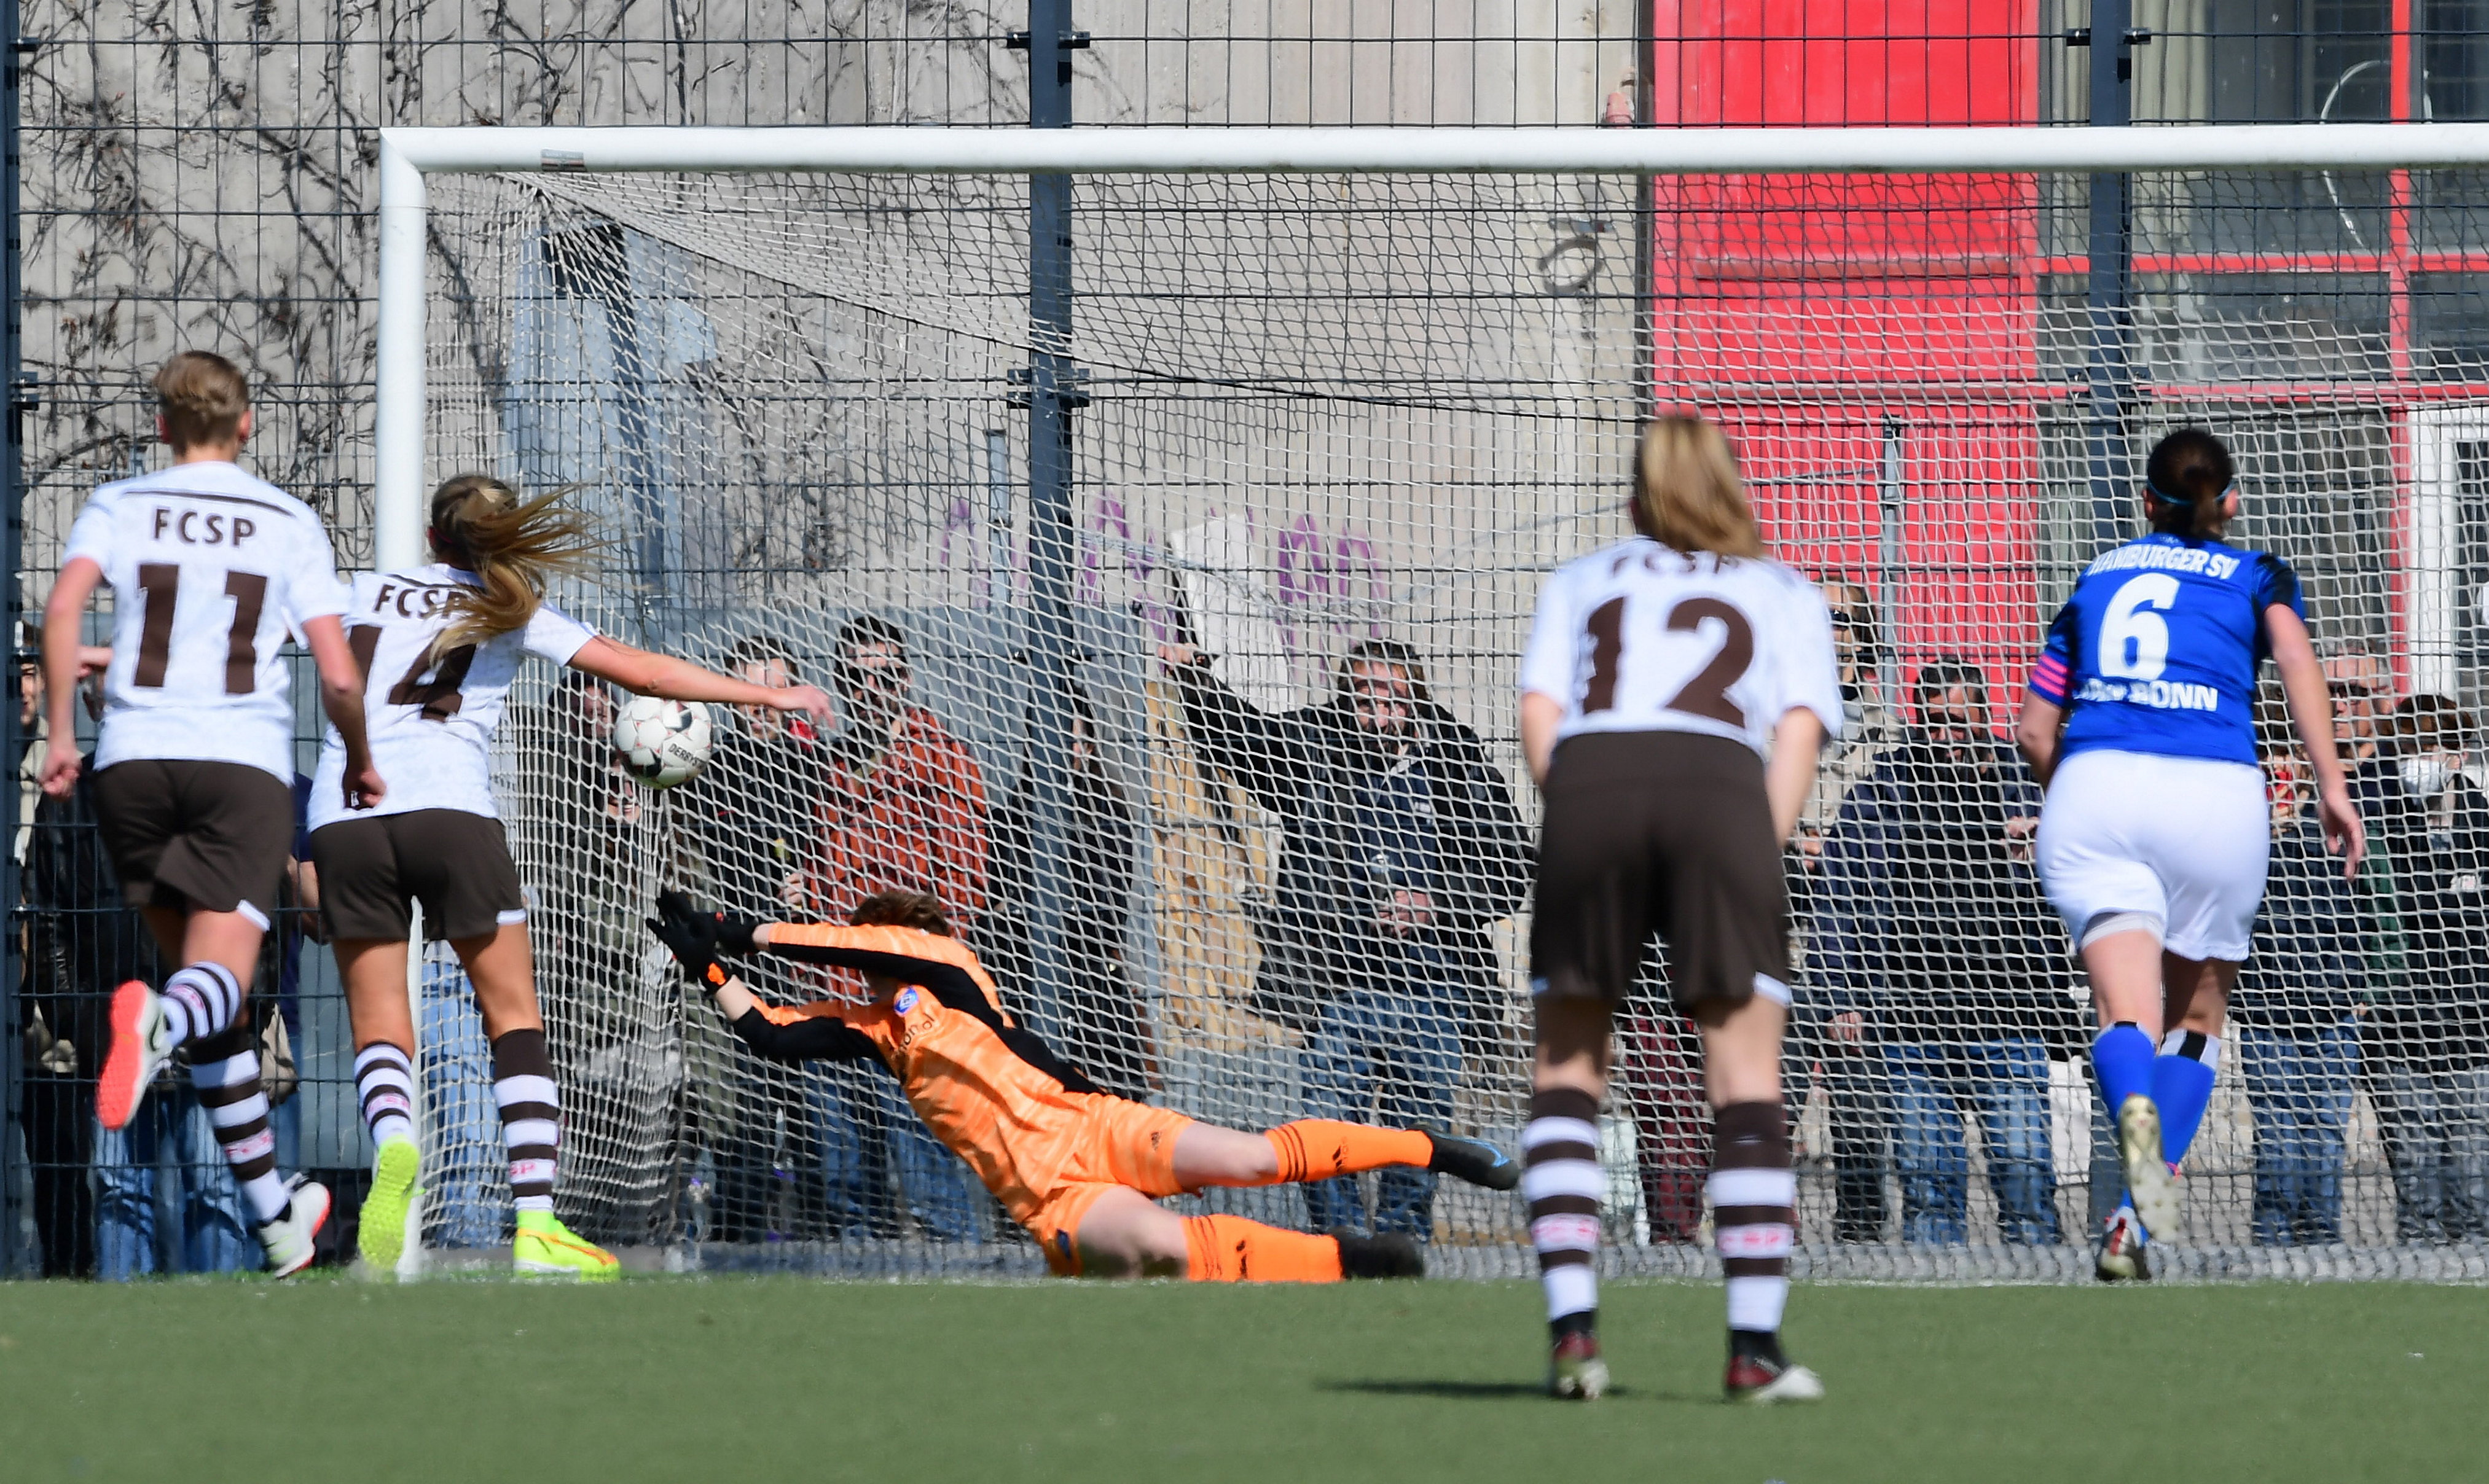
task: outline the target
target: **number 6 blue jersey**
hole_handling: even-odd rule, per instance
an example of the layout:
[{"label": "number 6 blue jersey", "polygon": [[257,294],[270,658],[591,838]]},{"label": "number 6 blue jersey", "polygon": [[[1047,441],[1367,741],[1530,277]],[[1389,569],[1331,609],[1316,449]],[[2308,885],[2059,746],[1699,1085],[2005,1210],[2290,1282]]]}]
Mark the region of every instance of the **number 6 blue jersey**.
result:
[{"label": "number 6 blue jersey", "polygon": [[2110,551],[2091,563],[2052,623],[2028,686],[2033,696],[2069,710],[2061,756],[2096,749],[2256,763],[2253,706],[2259,666],[2268,653],[2263,618],[2266,608],[2278,604],[2304,617],[2303,600],[2296,574],[2279,557],[2206,540],[2156,533]]}]

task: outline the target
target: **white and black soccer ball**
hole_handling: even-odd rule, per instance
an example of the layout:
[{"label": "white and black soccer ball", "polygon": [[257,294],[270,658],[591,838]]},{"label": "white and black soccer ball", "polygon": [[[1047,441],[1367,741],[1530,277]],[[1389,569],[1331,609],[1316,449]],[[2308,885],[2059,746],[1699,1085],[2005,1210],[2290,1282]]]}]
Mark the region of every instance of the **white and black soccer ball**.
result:
[{"label": "white and black soccer ball", "polygon": [[673,787],[696,776],[708,762],[712,749],[712,720],[708,708],[700,701],[680,701],[653,697],[633,697],[619,708],[611,740],[626,770],[648,788],[659,789]]}]

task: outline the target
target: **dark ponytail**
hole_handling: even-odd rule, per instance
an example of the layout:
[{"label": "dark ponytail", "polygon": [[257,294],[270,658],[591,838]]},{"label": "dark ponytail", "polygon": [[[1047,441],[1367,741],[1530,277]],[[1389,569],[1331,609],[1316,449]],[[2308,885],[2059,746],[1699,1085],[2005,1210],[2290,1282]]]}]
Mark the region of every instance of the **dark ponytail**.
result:
[{"label": "dark ponytail", "polygon": [[2236,470],[2231,455],[2219,439],[2203,428],[2185,428],[2165,436],[2155,444],[2146,463],[2146,484],[2160,507],[2150,515],[2155,531],[2202,539],[2218,537],[2226,524],[2225,499],[2236,482]]}]

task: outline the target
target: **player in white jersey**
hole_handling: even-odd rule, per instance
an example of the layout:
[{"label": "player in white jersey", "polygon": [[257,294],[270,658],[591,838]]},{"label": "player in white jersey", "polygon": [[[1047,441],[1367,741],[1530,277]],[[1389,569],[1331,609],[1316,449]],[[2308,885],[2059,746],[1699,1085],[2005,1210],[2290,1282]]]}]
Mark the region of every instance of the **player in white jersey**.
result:
[{"label": "player in white jersey", "polygon": [[350,997],[358,1095],[376,1152],[373,1185],[361,1211],[358,1250],[372,1270],[394,1271],[420,1160],[411,1122],[413,1021],[407,994],[411,903],[421,902],[427,935],[448,940],[469,973],[489,1040],[515,1211],[514,1264],[520,1272],[599,1279],[618,1275],[615,1257],[570,1233],[553,1214],[560,1105],[533,978],[525,898],[491,794],[489,747],[510,685],[528,654],[650,695],[829,714],[829,698],[815,687],[761,687],[605,639],[543,599],[549,576],[583,565],[595,547],[555,494],[527,500],[501,479],[468,473],[443,484],[430,504],[432,565],[411,571],[357,577],[347,616],[350,644],[371,682],[367,703],[371,752],[394,782],[387,799],[366,813],[340,809],[323,789],[349,766],[347,742],[333,730],[323,753],[310,820],[316,889]]},{"label": "player in white jersey", "polygon": [[46,610],[43,643],[50,731],[42,787],[58,798],[74,789],[81,765],[72,717],[82,616],[99,584],[115,589],[114,637],[94,784],[101,833],[129,903],[141,910],[168,960],[182,965],[158,992],[136,981],[118,987],[110,1011],[112,1040],[98,1079],[98,1121],[120,1129],[176,1047],[188,1047],[189,1073],[250,1212],[271,1270],[282,1277],[307,1266],[330,1199],[322,1185],[279,1177],[251,1023],[243,1009],[293,838],[294,718],[282,645],[299,634],[320,670],[323,705],[342,736],[335,804],[363,808],[386,794],[363,737],[361,683],[338,619],[346,601],[326,533],[308,506],[242,471],[235,462],[252,427],[244,378],[228,360],[194,351],[175,357],[157,374],[159,435],[176,455],[170,470],[100,487],[77,515]]},{"label": "player in white jersey", "polygon": [[1565,564],[1545,583],[1520,677],[1523,748],[1545,800],[1531,946],[1537,1043],[1523,1183],[1549,1304],[1554,1394],[1591,1399],[1607,1385],[1594,1329],[1601,1192],[1596,1119],[1611,1062],[1611,1023],[1656,932],[1668,945],[1674,1000],[1699,1025],[1715,1122],[1710,1195],[1728,1292],[1730,1400],[1765,1403],[1817,1399],[1821,1383],[1780,1351],[1796,1193],[1779,1064],[1790,999],[1783,849],[1813,782],[1820,745],[1844,716],[1829,614],[1817,587],[1766,555],[1729,444],[1716,426],[1693,417],[1662,417],[1645,427],[1638,451],[1632,515],[1639,535]]}]

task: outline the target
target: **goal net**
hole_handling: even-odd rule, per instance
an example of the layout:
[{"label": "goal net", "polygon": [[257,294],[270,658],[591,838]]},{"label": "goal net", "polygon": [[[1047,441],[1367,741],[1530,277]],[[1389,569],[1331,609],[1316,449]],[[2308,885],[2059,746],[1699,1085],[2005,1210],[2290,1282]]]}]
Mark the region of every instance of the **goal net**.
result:
[{"label": "goal net", "polygon": [[[1343,174],[1094,175],[1071,183],[1069,339],[1033,333],[1026,176],[536,171],[429,176],[424,482],[477,468],[573,490],[613,538],[607,567],[561,600],[628,642],[833,691],[842,714],[817,730],[719,709],[716,761],[687,786],[650,793],[619,773],[602,736],[615,698],[576,678],[533,674],[514,693],[498,769],[567,1108],[561,1213],[585,1234],[713,1266],[772,1263],[857,1271],[1036,1270],[1039,1256],[868,1064],[778,1068],[746,1055],[641,926],[665,886],[750,915],[833,918],[885,886],[936,892],[1020,1017],[1104,1087],[1244,1128],[1307,1115],[1445,1124],[1514,1147],[1527,1098],[1527,879],[1537,807],[1516,747],[1514,668],[1542,575],[1617,536],[1636,423],[1649,407],[1697,409],[1727,426],[1776,552],[1826,586],[1850,710],[1789,856],[1798,1005],[1787,1070],[1802,1162],[1800,1271],[1852,1275],[2076,1277],[2118,1183],[2084,1062],[2088,1002],[2028,859],[2036,796],[2005,741],[2045,624],[2084,561],[2136,530],[2141,453],[2168,428],[2208,425],[2238,453],[2247,511],[2236,534],[2297,566],[2353,749],[2378,864],[2352,886],[2328,877],[2292,743],[2268,726],[2274,846],[2269,906],[2188,1176],[2180,1272],[2415,1275],[2470,1270],[2489,1231],[2489,905],[2476,751],[2489,560],[2489,191],[2478,173],[2376,167],[2131,175],[2132,274],[2088,274],[2090,178],[2076,173],[1711,176]],[[1603,1140],[1612,1260],[1629,1271],[1704,1271],[1708,1127],[1691,1027],[1667,1009],[1664,956],[1625,1013]],[[431,1247],[498,1241],[507,1199],[472,1005],[450,964],[428,968],[423,1050]],[[1343,1187],[1220,1192],[1178,1202],[1284,1222],[1416,1229],[1444,1273],[1530,1270],[1518,1198],[1375,1176]],[[1068,481],[1031,461],[1030,365],[1051,356],[1076,366]],[[788,1001],[846,991],[832,975],[763,971],[759,991]]]}]

